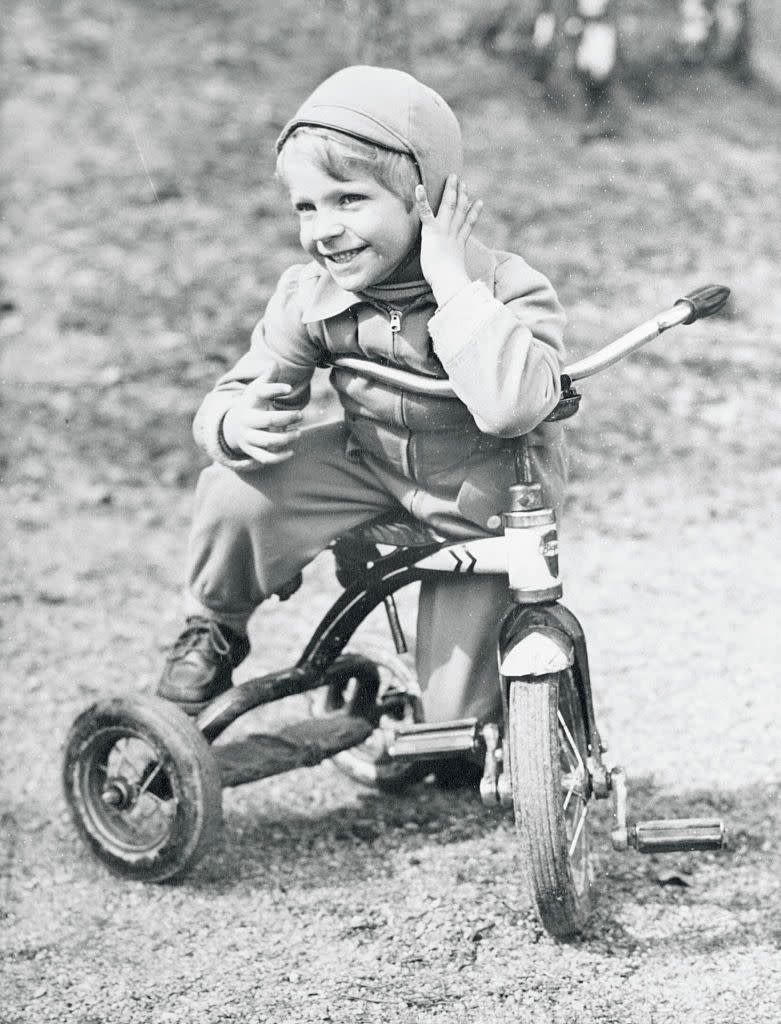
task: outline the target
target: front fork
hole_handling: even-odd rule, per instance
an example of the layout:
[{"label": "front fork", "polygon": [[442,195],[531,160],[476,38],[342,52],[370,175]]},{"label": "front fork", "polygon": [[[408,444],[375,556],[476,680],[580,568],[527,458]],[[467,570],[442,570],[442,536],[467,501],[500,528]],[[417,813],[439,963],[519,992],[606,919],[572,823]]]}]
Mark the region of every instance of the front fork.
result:
[{"label": "front fork", "polygon": [[[588,745],[587,768],[589,779],[583,780],[596,798],[605,798],[610,793],[610,775],[602,760],[606,748],[599,735],[594,715],[585,634],[577,618],[558,601],[563,591],[559,572],[558,539],[555,511],[545,507],[540,485],[533,482],[528,442],[519,447],[516,484],[510,488],[510,511],[502,515],[508,555],[508,575],[513,604],[501,623],[497,648],[505,723],[509,716],[509,681],[514,680],[534,685],[540,677],[571,671],[577,692]],[[488,757],[481,791],[486,802],[512,803],[512,792],[506,758],[498,741]]]},{"label": "front fork", "polygon": [[[613,792],[611,771],[602,758],[608,747],[599,734],[594,715],[585,635],[579,621],[566,607],[556,601],[546,604],[516,603],[505,616],[500,630],[498,652],[504,721],[509,719],[509,690],[511,681],[523,685],[535,685],[541,677],[572,671],[586,733],[588,750],[584,765],[588,778],[584,780],[585,789],[598,799],[605,799]],[[487,805],[512,805],[513,797],[508,758],[512,756],[496,727],[486,726],[483,731],[486,754],[485,770],[481,786],[481,797]]]},{"label": "front fork", "polygon": [[[627,850],[630,846],[643,853],[720,849],[726,844],[724,824],[719,819],[666,819],[627,823],[627,786],[623,768],[607,766],[602,757],[607,749],[598,732],[594,715],[585,634],[576,617],[558,601],[562,591],[558,573],[558,548],[555,513],[543,507],[539,487],[529,482],[528,466],[521,466],[519,476],[527,481],[511,487],[512,510],[503,517],[508,546],[510,588],[515,602],[501,623],[498,652],[504,719],[509,720],[509,684],[536,685],[539,678],[571,671],[580,704],[580,713],[585,726],[588,750],[584,766],[583,788],[597,799],[613,798],[614,825],[611,837],[615,850]],[[498,727],[488,724],[481,731],[486,763],[480,789],[483,802],[489,805],[513,805],[512,778],[507,766],[512,750],[505,752]]]}]

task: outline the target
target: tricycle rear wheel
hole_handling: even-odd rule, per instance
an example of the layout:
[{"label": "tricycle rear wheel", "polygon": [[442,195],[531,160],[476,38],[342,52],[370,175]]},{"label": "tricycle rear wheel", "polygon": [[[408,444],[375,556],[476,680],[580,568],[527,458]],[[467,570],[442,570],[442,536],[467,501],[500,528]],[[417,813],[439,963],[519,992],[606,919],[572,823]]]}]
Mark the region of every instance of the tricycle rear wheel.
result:
[{"label": "tricycle rear wheel", "polygon": [[581,930],[589,914],[590,900],[588,812],[591,793],[587,767],[588,747],[587,732],[572,669],[532,679],[512,679],[509,684],[509,722],[510,760],[516,828],[523,850],[531,894],[544,927],[552,936],[564,938]]},{"label": "tricycle rear wheel", "polygon": [[220,775],[213,752],[190,718],[174,705],[155,697],[136,696],[98,701],[76,718],[67,738],[63,769],[64,792],[76,827],[93,854],[114,874],[139,881],[160,882],[177,878],[193,867],[220,835],[222,824]]}]

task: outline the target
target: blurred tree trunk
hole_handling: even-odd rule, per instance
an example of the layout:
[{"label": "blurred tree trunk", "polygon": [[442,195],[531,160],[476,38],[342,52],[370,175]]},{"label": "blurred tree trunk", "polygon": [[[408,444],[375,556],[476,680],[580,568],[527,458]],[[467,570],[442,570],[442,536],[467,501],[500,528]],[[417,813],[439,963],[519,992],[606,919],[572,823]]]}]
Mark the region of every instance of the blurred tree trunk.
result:
[{"label": "blurred tree trunk", "polygon": [[411,32],[407,0],[359,0],[356,51],[356,60],[360,63],[378,66],[395,67],[405,70],[411,70]]}]

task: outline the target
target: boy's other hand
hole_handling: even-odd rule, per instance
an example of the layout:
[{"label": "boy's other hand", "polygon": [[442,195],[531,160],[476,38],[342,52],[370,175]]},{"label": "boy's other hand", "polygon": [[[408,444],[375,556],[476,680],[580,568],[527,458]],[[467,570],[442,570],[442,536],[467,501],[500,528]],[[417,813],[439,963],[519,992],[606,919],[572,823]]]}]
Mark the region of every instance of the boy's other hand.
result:
[{"label": "boy's other hand", "polygon": [[290,385],[256,380],[247,386],[240,398],[228,411],[222,421],[222,429],[224,440],[231,449],[242,452],[262,465],[272,465],[286,460],[294,454],[294,444],[300,436],[299,426],[303,414],[298,410],[279,410],[274,407],[274,400],[289,395],[292,389]]},{"label": "boy's other hand", "polygon": [[421,239],[421,265],[423,273],[431,286],[439,307],[443,306],[456,292],[470,283],[465,264],[465,245],[480,215],[483,205],[481,200],[473,202],[469,197],[466,187],[455,174],[450,174],[447,180],[442,200],[436,215],[432,211],[423,185],[417,185],[415,192],[416,208],[422,224]]}]

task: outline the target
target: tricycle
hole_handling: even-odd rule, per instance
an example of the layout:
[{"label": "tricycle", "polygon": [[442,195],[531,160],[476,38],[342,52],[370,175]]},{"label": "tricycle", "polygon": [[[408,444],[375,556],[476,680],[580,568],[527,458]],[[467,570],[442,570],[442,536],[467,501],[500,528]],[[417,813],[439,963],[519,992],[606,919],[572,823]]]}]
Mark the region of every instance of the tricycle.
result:
[{"label": "tricycle", "polygon": [[[627,787],[623,770],[605,761],[606,746],[596,725],[585,636],[577,617],[563,605],[555,512],[543,504],[541,486],[533,480],[529,448],[521,437],[516,456],[516,482],[510,488],[500,534],[452,543],[412,518],[374,520],[336,541],[333,547],[341,593],[323,617],[294,665],[244,681],[214,699],[194,719],[163,699],[144,695],[111,697],[95,701],[73,723],[66,742],[63,770],[65,795],[78,832],[94,855],[117,876],[156,883],[185,876],[214,843],[222,829],[222,790],[332,758],[337,767],[357,781],[387,790],[407,787],[445,758],[468,757],[481,762],[480,797],[489,808],[512,808],[533,902],[546,931],[559,938],[579,932],[588,918],[590,897],[590,812],[592,801],[613,798],[612,846],[646,853],[723,848],[725,827],[719,819],[627,820]],[[394,596],[401,588],[439,573],[502,574],[509,580],[509,607],[496,629],[503,721],[423,721],[416,681],[399,657],[407,647]],[[601,371],[669,329],[719,312],[729,296],[728,288],[711,284],[692,291],[666,310],[563,371],[560,401],[548,418],[561,421],[575,414],[581,400],[574,383]],[[303,717],[274,731],[216,744],[216,740],[246,712],[274,701],[306,692],[311,700]],[[399,388],[425,394],[452,395],[449,382],[354,358],[341,358],[336,363]],[[359,625],[381,604],[386,610],[395,653],[369,654],[348,648]]]}]

